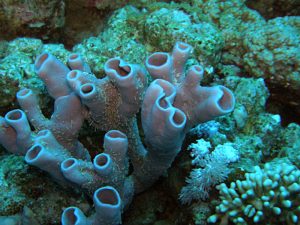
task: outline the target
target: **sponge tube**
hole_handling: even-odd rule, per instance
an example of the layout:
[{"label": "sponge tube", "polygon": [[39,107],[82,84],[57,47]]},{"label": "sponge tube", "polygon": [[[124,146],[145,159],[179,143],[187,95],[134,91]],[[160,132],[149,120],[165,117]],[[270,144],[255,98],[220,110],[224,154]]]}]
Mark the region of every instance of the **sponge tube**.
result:
[{"label": "sponge tube", "polygon": [[44,82],[47,87],[47,88],[49,95],[55,99],[61,96],[67,95],[71,93],[71,89],[68,86],[66,80],[66,76],[67,74],[70,70],[60,61],[55,57],[52,55],[48,53],[44,53],[40,55],[36,58],[35,64],[35,68],[36,72],[38,75]]},{"label": "sponge tube", "polygon": [[186,122],[186,117],[184,113],[179,109],[174,107],[172,104],[174,100],[176,93],[175,87],[170,83],[164,80],[156,79],[158,80],[153,81],[147,90],[145,96],[142,109],[142,123],[143,129],[145,133],[146,142],[148,146],[148,151],[160,155],[159,159],[162,159],[162,155],[173,155],[181,146],[182,141],[184,137],[184,133],[182,132],[185,126]]},{"label": "sponge tube", "polygon": [[173,82],[173,60],[170,54],[162,52],[155,52],[146,59],[145,65],[150,74],[153,79],[163,79],[170,82]]},{"label": "sponge tube", "polygon": [[104,139],[104,144],[103,144],[105,151],[105,153],[108,153],[113,160],[117,165],[120,170],[124,173],[126,173],[128,166],[127,150],[128,148],[128,140],[125,134],[117,130],[110,130],[105,134]]},{"label": "sponge tube", "polygon": [[184,77],[184,69],[187,60],[192,50],[192,47],[189,45],[183,42],[177,42],[174,47],[172,53],[174,73],[175,83],[180,83]]},{"label": "sponge tube", "polygon": [[72,70],[81,70],[81,71],[90,73],[91,71],[91,70],[88,64],[83,60],[82,56],[76,53],[74,53],[70,55],[67,62],[69,66]]},{"label": "sponge tube", "polygon": [[65,209],[62,215],[61,221],[62,225],[117,225],[121,224],[122,201],[118,192],[116,189],[110,186],[105,186],[98,189],[94,192],[93,199],[96,211],[96,214],[88,218],[87,218],[79,208],[75,207],[69,207]]},{"label": "sponge tube", "polygon": [[16,109],[9,112],[5,115],[5,122],[9,125],[15,130],[16,134],[16,142],[17,148],[18,148],[16,153],[19,154],[23,155],[27,153],[28,148],[32,145],[33,141],[32,133],[27,118],[25,114],[22,110]]},{"label": "sponge tube", "polygon": [[49,126],[49,122],[43,115],[39,106],[38,100],[36,96],[31,89],[24,88],[19,91],[18,91],[16,96],[19,104],[23,110],[25,110],[29,120],[32,125],[38,130],[46,129],[47,126]]},{"label": "sponge tube", "polygon": [[107,61],[104,68],[105,72],[110,79],[117,87],[121,97],[121,103],[119,107],[119,113],[121,117],[128,118],[134,116],[138,111],[140,107],[142,101],[142,97],[144,93],[146,81],[146,77],[145,73],[141,67],[137,65],[129,64],[123,60],[119,58],[112,58]]},{"label": "sponge tube", "polygon": [[94,225],[114,225],[121,224],[121,218],[122,204],[120,196],[116,189],[110,186],[104,186],[106,187],[102,187],[95,191],[93,199],[95,206],[96,211],[96,215],[94,223]]},{"label": "sponge tube", "polygon": [[64,159],[63,155],[59,154],[53,154],[50,149],[45,148],[43,145],[39,144],[35,144],[28,150],[25,156],[25,160],[28,164],[33,165],[47,172],[53,177],[58,180],[63,182],[64,183],[66,182],[64,177],[63,177],[59,166],[60,164]]},{"label": "sponge tube", "polygon": [[15,130],[9,125],[6,122],[4,118],[0,116],[0,144],[8,151],[15,154],[21,154],[17,152],[19,151],[16,141],[17,135]]},{"label": "sponge tube", "polygon": [[62,215],[61,220],[62,225],[90,225],[92,224],[91,221],[89,221],[80,209],[76,207],[69,207],[65,209]]}]

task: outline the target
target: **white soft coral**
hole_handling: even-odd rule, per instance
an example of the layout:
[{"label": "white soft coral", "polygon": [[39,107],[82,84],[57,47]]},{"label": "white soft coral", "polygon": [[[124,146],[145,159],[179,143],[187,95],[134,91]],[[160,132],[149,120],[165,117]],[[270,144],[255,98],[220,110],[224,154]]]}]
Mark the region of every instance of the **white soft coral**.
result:
[{"label": "white soft coral", "polygon": [[182,203],[191,203],[192,200],[204,200],[208,198],[210,194],[208,194],[212,187],[222,182],[227,178],[230,171],[228,167],[229,163],[237,161],[239,158],[238,151],[229,143],[222,145],[218,145],[211,154],[209,150],[211,147],[210,143],[200,138],[196,143],[191,144],[188,148],[188,150],[191,150],[191,155],[194,159],[192,160],[192,164],[199,167],[192,170],[189,177],[186,179],[187,185],[182,188],[179,198]]}]

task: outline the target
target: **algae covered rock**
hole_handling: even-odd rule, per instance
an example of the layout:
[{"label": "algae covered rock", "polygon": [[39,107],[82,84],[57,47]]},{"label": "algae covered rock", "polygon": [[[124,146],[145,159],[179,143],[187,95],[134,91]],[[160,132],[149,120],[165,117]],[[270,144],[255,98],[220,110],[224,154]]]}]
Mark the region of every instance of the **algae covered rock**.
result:
[{"label": "algae covered rock", "polygon": [[[245,119],[249,117],[254,117],[265,110],[265,106],[267,99],[269,96],[269,92],[267,88],[263,79],[247,78],[243,78],[235,76],[229,76],[225,78],[225,85],[233,89],[236,97],[236,105],[235,109],[233,113],[235,119],[238,120]],[[238,127],[243,127],[242,125]]]},{"label": "algae covered rock", "polygon": [[243,60],[245,69],[252,75],[258,77],[263,77],[272,83],[276,83],[280,86],[289,87],[296,90],[300,88],[300,17],[286,17],[282,18],[278,18],[271,20],[264,26],[257,27],[248,31],[245,35],[245,39],[243,45],[246,51]]},{"label": "algae covered rock", "polygon": [[[17,218],[24,216],[24,210],[30,209],[32,219],[37,220],[39,224],[60,224],[60,215],[62,207],[66,207],[70,204],[75,204],[83,206],[83,209],[88,209],[89,206],[84,198],[80,197],[80,194],[72,193],[65,188],[59,186],[44,174],[33,168],[24,162],[23,157],[12,155],[4,155],[0,157],[0,186],[1,190],[0,197],[0,221],[19,221],[25,218]],[[7,215],[14,215],[23,211],[23,215],[8,218]]]},{"label": "algae covered rock", "polygon": [[289,16],[293,16],[300,15],[300,2],[297,0],[246,0],[246,5],[250,8],[257,10],[261,14],[267,19],[275,18],[276,17]]},{"label": "algae covered rock", "polygon": [[265,107],[266,102],[269,96],[269,92],[265,84],[263,79],[248,78],[244,78],[233,76],[229,76],[224,79],[225,85],[233,90],[236,97],[236,107],[231,115],[217,120],[222,124],[220,127],[220,132],[226,135],[226,139],[220,139],[220,134],[212,138],[214,145],[231,141],[239,151],[240,155],[240,160],[237,167],[242,168],[246,171],[251,171],[252,168],[266,158],[277,155],[278,145],[281,135],[281,119],[279,115],[267,113]]},{"label": "algae covered rock", "polygon": [[139,22],[131,19],[133,17],[140,17],[141,13],[138,9],[130,6],[118,10],[109,18],[108,25],[105,30],[96,37],[91,37],[85,40],[81,43],[73,47],[73,51],[82,54],[83,56],[91,67],[93,72],[98,76],[104,75],[103,67],[104,69],[104,63],[110,58],[118,56],[123,58],[123,59],[132,63],[142,63],[146,57],[146,48],[140,41],[142,33],[142,30],[137,29],[138,24],[135,23]]},{"label": "algae covered rock", "polygon": [[188,14],[180,10],[162,8],[151,13],[147,17],[145,23],[145,38],[151,45],[155,46],[163,51],[168,51],[176,41],[182,41],[191,44],[194,48],[195,53],[198,57],[199,61],[205,64],[216,64],[220,59],[220,52],[223,46],[223,39],[218,29],[212,24],[205,22],[193,22]]},{"label": "algae covered rock", "polygon": [[282,147],[280,152],[278,153],[281,155],[287,156],[289,160],[295,164],[296,166],[300,167],[300,158],[299,154],[300,144],[300,127],[299,125],[295,123],[291,123],[282,131],[281,142]]},{"label": "algae covered rock", "polygon": [[2,37],[9,37],[7,38],[15,37],[19,35],[30,34],[30,36],[36,36],[47,39],[52,36],[58,33],[64,24],[64,18],[65,6],[64,1],[58,0],[53,0],[49,1],[43,0],[33,0],[29,1],[15,0],[5,0],[1,1],[0,8],[0,33]]},{"label": "algae covered rock", "polygon": [[[44,90],[44,86],[40,78],[36,75],[34,67],[34,63],[36,56],[42,52],[46,51],[53,54],[61,60],[65,62],[70,53],[66,50],[65,50],[63,45],[51,44],[43,44],[41,40],[37,39],[27,38],[19,38],[7,43],[5,56],[0,60],[0,90],[2,90],[0,93],[0,107],[8,107],[14,106],[15,98],[16,93],[22,88],[27,87],[33,89],[37,94],[41,94]],[[44,98],[41,102],[44,107],[47,102]]]},{"label": "algae covered rock", "polygon": [[198,9],[197,15],[205,18],[210,24],[214,24],[220,30],[222,37],[224,41],[224,46],[222,50],[222,58],[221,60],[222,64],[233,64],[241,66],[244,51],[242,47],[242,43],[244,38],[244,32],[250,27],[255,27],[259,26],[265,22],[264,18],[257,12],[248,8],[245,4],[245,0],[234,0],[230,1],[216,0],[192,0],[192,6]]}]

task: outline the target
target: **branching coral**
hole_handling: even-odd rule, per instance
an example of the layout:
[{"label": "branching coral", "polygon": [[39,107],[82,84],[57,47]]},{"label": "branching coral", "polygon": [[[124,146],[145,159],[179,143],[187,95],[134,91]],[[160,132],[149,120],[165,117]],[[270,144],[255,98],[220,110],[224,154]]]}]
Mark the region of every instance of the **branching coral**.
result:
[{"label": "branching coral", "polygon": [[234,224],[245,225],[254,223],[257,224],[286,224],[290,225],[295,224],[299,224],[300,206],[299,208],[300,178],[300,171],[293,165],[285,163],[275,162],[277,163],[266,163],[263,169],[257,166],[256,165],[254,173],[245,173],[245,180],[232,182],[228,188],[224,182],[218,186],[220,192],[221,204],[216,207],[216,214],[209,217],[208,222],[213,223],[217,223],[223,225],[228,224],[231,220]]},{"label": "branching coral", "polygon": [[[157,180],[170,166],[181,147],[185,135],[190,128],[199,123],[207,121],[232,111],[235,103],[234,97],[230,90],[222,86],[208,87],[199,86],[203,73],[202,66],[193,66],[185,73],[185,64],[192,49],[188,44],[177,42],[171,54],[160,52],[150,55],[146,61],[146,67],[154,81],[147,87],[146,71],[140,66],[127,63],[119,58],[113,58],[107,61],[104,68],[107,76],[98,80],[91,72],[89,67],[78,54],[72,54],[68,61],[68,67],[47,52],[38,56],[35,63],[36,72],[46,85],[49,94],[55,101],[54,111],[50,119],[45,118],[38,105],[38,100],[31,89],[22,89],[17,94],[18,102],[23,110],[17,109],[8,112],[4,118],[0,116],[0,143],[9,151],[16,154],[25,155],[26,162],[46,171],[60,183],[82,188],[89,196],[93,196],[96,212],[94,216],[86,218],[79,208],[70,207],[65,210],[62,217],[62,224],[118,224],[121,220],[121,212],[131,201],[134,194],[143,191]],[[99,154],[92,160],[87,150],[78,140],[78,133],[85,119],[90,120],[94,126],[107,132],[104,138],[104,152]],[[143,141],[140,137],[136,115],[140,109],[142,126],[145,137]],[[129,173],[129,158],[133,171]],[[29,123],[35,128],[35,132],[31,131]]]}]

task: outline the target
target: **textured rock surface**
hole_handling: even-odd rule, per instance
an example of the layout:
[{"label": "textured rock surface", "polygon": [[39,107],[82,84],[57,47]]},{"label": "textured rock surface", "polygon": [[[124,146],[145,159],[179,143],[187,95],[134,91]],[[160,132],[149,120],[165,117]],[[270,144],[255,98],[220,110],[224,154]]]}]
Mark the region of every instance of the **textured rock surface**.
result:
[{"label": "textured rock surface", "polygon": [[300,2],[297,0],[246,0],[246,5],[250,8],[258,11],[267,19],[278,17],[287,16],[299,16],[300,14]]},{"label": "textured rock surface", "polygon": [[75,204],[85,210],[89,208],[88,202],[79,194],[75,192],[71,192],[67,189],[57,185],[52,179],[47,178],[47,176],[24,162],[23,157],[10,155],[2,155],[0,158],[0,186],[1,190],[0,199],[0,216],[5,216],[17,214],[23,211],[23,208],[26,207],[32,211],[32,216],[40,224],[60,224],[60,219],[61,209],[68,206],[70,204]]},{"label": "textured rock surface", "polygon": [[24,1],[16,0],[3,0],[0,5],[0,33],[2,37],[7,38],[18,37],[16,36],[27,34],[45,39],[52,38],[59,34],[60,28],[61,30],[64,25],[65,16],[64,18],[65,6],[64,1],[58,0],[53,0],[49,1],[41,0]]},{"label": "textured rock surface", "polygon": [[243,57],[243,63],[247,72],[253,76],[259,77],[263,77],[270,83],[281,84],[282,87],[289,88],[296,90],[300,88],[300,29],[299,31],[300,23],[300,17],[283,17],[269,20],[266,25],[251,29],[246,33],[243,45],[246,52]]}]

